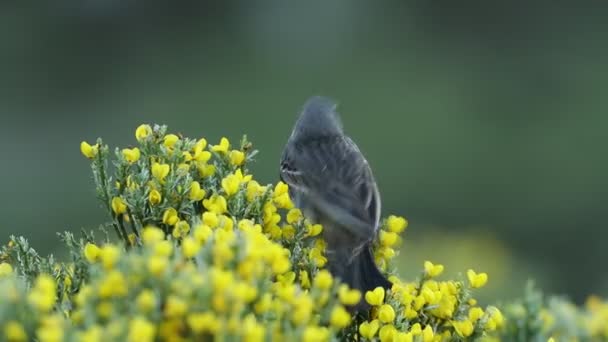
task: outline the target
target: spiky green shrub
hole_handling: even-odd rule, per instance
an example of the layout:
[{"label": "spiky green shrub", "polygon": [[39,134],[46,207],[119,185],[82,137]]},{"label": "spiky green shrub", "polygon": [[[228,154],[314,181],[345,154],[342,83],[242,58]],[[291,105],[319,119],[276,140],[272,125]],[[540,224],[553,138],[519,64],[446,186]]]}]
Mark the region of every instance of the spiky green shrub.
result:
[{"label": "spiky green shrub", "polygon": [[[60,234],[70,257],[66,260],[40,256],[23,237],[12,237],[0,254],[0,338],[11,341],[209,341],[333,341],[337,340],[386,341],[458,341],[480,339],[518,338],[523,328],[514,320],[505,321],[500,310],[494,306],[480,307],[472,296],[473,289],[485,286],[488,275],[468,270],[465,280],[436,280],[444,270],[442,265],[426,262],[418,280],[404,281],[397,276],[392,261],[408,221],[401,217],[389,216],[383,220],[375,250],[376,260],[394,284],[390,291],[379,289],[363,294],[340,283],[325,270],[325,245],[321,237],[323,227],[307,220],[291,201],[286,184],[262,185],[254,180],[247,167],[257,153],[245,137],[235,147],[225,138],[211,147],[205,139],[190,139],[167,132],[164,126],[141,125],[136,131],[137,147],[114,150],[114,156],[100,138],[94,146],[83,141],[80,151],[90,160],[97,194],[110,219],[98,232],[83,232],[77,237],[68,232]],[[373,306],[371,310],[352,317],[347,308],[362,297]],[[524,322],[534,322],[537,314],[525,312]]]}]

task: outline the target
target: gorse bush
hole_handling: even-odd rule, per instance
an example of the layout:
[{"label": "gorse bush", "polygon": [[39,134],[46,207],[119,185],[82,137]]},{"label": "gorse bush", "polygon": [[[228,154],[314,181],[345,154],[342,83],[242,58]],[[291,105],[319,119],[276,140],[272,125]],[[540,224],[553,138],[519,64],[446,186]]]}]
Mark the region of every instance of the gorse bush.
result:
[{"label": "gorse bush", "polygon": [[[257,153],[245,136],[236,147],[224,138],[216,145],[167,133],[164,126],[141,125],[136,131],[137,147],[115,150],[114,157],[100,139],[93,146],[83,141],[80,152],[90,159],[97,195],[109,215],[109,222],[94,233],[84,231],[77,237],[68,232],[59,235],[69,253],[68,261],[40,256],[23,237],[12,237],[0,252],[0,339],[11,341],[237,341],[333,341],[340,340],[385,341],[544,340],[562,336],[582,339],[607,339],[608,304],[597,300],[586,311],[568,306],[570,316],[559,317],[562,306],[532,300],[529,293],[524,301],[507,305],[507,317],[495,306],[480,307],[473,297],[474,290],[487,284],[488,274],[467,270],[465,280],[437,280],[444,266],[427,261],[418,279],[406,282],[398,277],[392,262],[408,221],[401,217],[389,216],[383,220],[374,249],[377,263],[394,285],[388,292],[381,288],[363,294],[339,282],[324,267],[327,261],[321,225],[308,221],[292,203],[285,184],[263,185],[254,180],[247,167]],[[373,307],[369,311],[352,315],[348,308],[363,298]],[[582,321],[569,329],[561,329],[569,319]]]}]

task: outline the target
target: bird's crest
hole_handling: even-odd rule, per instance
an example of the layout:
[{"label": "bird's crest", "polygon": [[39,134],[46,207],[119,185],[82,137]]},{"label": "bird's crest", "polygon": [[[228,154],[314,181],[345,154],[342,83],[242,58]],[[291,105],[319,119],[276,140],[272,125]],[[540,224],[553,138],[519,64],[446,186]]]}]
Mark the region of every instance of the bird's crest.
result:
[{"label": "bird's crest", "polygon": [[336,110],[337,106],[336,102],[328,98],[319,96],[314,96],[305,103],[298,119],[296,123],[291,137],[296,140],[334,136],[338,136],[343,134],[342,122],[339,115]]}]

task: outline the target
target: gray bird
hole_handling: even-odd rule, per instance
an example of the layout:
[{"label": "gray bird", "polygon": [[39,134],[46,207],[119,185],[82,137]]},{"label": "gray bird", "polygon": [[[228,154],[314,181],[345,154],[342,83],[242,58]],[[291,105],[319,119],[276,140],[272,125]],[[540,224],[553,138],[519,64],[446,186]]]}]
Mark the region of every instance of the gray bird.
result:
[{"label": "gray bird", "polygon": [[[370,167],[368,163],[355,143],[344,133],[339,115],[336,111],[336,103],[324,97],[314,96],[306,102],[283,151],[280,168],[280,179],[289,185],[289,191],[295,205],[302,210],[306,217],[323,225],[323,237],[327,245],[326,254],[328,261],[327,266],[332,275],[353,288],[360,290],[362,294],[377,287],[390,288],[391,284],[379,270],[375,263],[371,247],[378,231],[381,204],[379,192]],[[368,309],[368,305],[363,298],[352,310],[357,311]]]}]

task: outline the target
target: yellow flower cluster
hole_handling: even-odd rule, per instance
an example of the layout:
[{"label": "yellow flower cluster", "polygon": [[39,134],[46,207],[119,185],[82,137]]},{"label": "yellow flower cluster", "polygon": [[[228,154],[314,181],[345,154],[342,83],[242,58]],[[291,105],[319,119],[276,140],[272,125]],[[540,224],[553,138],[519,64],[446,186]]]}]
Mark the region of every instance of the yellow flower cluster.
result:
[{"label": "yellow flower cluster", "polygon": [[[290,198],[287,185],[279,181],[275,186],[261,185],[247,173],[246,163],[253,153],[248,142],[242,141],[240,149],[233,149],[228,138],[221,138],[217,145],[208,145],[206,139],[193,140],[174,134],[167,134],[165,127],[142,125],[134,132],[139,146],[119,150],[115,185],[110,184],[106,168],[108,148],[99,140],[95,146],[82,142],[81,151],[92,162],[99,194],[114,219],[112,226],[128,248],[126,252],[118,245],[107,242],[98,244],[89,239],[81,244],[80,256],[85,264],[86,280],[77,282],[80,287],[66,286],[67,280],[78,277],[74,267],[63,268],[66,275],[57,277],[58,282],[46,275],[39,276],[28,296],[31,308],[43,316],[34,326],[45,333],[32,332],[40,338],[67,337],[85,341],[118,340],[136,341],[205,339],[212,336],[221,339],[255,341],[271,340],[326,341],[334,339],[379,339],[383,341],[399,341],[420,335],[428,341],[459,331],[461,336],[470,336],[473,332],[457,320],[455,312],[463,313],[461,284],[430,280],[441,273],[442,265],[432,265],[420,284],[404,283],[392,275],[395,286],[387,292],[380,288],[365,294],[340,283],[326,270],[325,243],[322,238],[323,227],[306,219]],[[407,224],[404,218],[390,215],[382,224],[375,247],[376,260],[382,269],[393,274],[390,265]],[[367,321],[354,320],[348,309],[363,298],[373,306]],[[483,312],[470,320],[478,333],[484,333],[489,315]],[[55,332],[64,325],[57,321],[57,310],[69,316],[72,328],[60,336]],[[6,329],[13,336],[30,335],[26,326],[18,327],[12,320]],[[10,275],[13,271],[7,266],[2,266],[3,273]]]},{"label": "yellow flower cluster", "polygon": [[[322,271],[310,289],[305,291],[295,283],[288,250],[265,236],[260,225],[244,218],[235,224],[222,225],[220,215],[207,211],[192,233],[183,238],[181,246],[176,245],[177,241],[166,240],[162,229],[150,226],[142,230],[143,247],[137,252],[130,252],[110,267],[105,267],[99,254],[116,248],[109,245],[100,248],[90,243],[85,246],[83,253],[94,271],[101,271],[76,295],[72,321],[84,332],[96,331],[100,339],[123,339],[137,341],[152,341],[158,336],[164,340],[174,340],[186,331],[195,339],[210,335],[226,338],[240,338],[251,341],[261,341],[268,337],[317,341],[319,337],[328,338],[350,322],[350,316],[337,298],[332,298],[337,286],[327,271]],[[342,287],[343,299],[350,304],[360,296],[359,292]],[[127,322],[117,312],[129,314],[133,319]],[[324,315],[329,316],[326,321],[318,319]]]},{"label": "yellow flower cluster", "polygon": [[400,234],[407,228],[408,223],[405,218],[392,215],[387,218],[379,231],[379,237],[375,244],[375,256],[376,262],[381,270],[386,271],[390,273],[394,271],[390,269],[390,262],[397,254],[395,249],[401,242]]},{"label": "yellow flower cluster", "polygon": [[[27,250],[22,241],[0,250],[0,319],[0,340],[17,341],[38,340],[42,342],[61,341],[197,341],[201,340],[284,341],[462,341],[495,336],[506,323],[500,310],[494,306],[480,307],[471,296],[473,291],[486,285],[489,275],[468,269],[465,280],[440,280],[444,266],[427,261],[418,280],[409,282],[398,279],[392,263],[408,223],[403,217],[390,216],[383,220],[374,247],[376,261],[394,285],[389,291],[379,288],[363,293],[342,284],[323,268],[327,262],[321,224],[307,220],[292,201],[286,184],[261,185],[248,172],[247,163],[255,154],[246,138],[236,147],[225,136],[216,144],[208,144],[206,139],[191,139],[167,132],[164,126],[141,125],[134,131],[138,146],[117,150],[115,175],[108,175],[109,150],[100,139],[95,144],[81,143],[81,153],[91,161],[99,198],[113,218],[110,224],[120,243],[98,242],[89,234],[79,241],[67,239],[72,261],[65,265],[33,255],[7,256]],[[606,303],[596,300],[588,304],[587,329],[597,336],[606,336],[605,322],[608,312]],[[363,299],[372,307],[354,317],[349,309]]]},{"label": "yellow flower cluster", "polygon": [[600,298],[596,296],[590,296],[586,303],[586,307],[587,311],[585,320],[586,327],[593,338],[600,339],[608,340],[608,302],[604,301]]},{"label": "yellow flower cluster", "polygon": [[372,306],[371,319],[359,325],[359,332],[366,340],[373,340],[377,338],[381,341],[413,341],[417,339],[424,341],[441,341],[462,338],[479,337],[503,327],[504,319],[500,311],[495,307],[489,306],[485,310],[475,305],[475,301],[469,297],[469,290],[462,281],[437,281],[433,279],[443,271],[443,266],[433,264],[427,260],[423,277],[420,282],[403,282],[392,275],[391,280],[394,284],[391,290],[386,294],[383,288],[378,288],[365,294],[365,300]]}]

